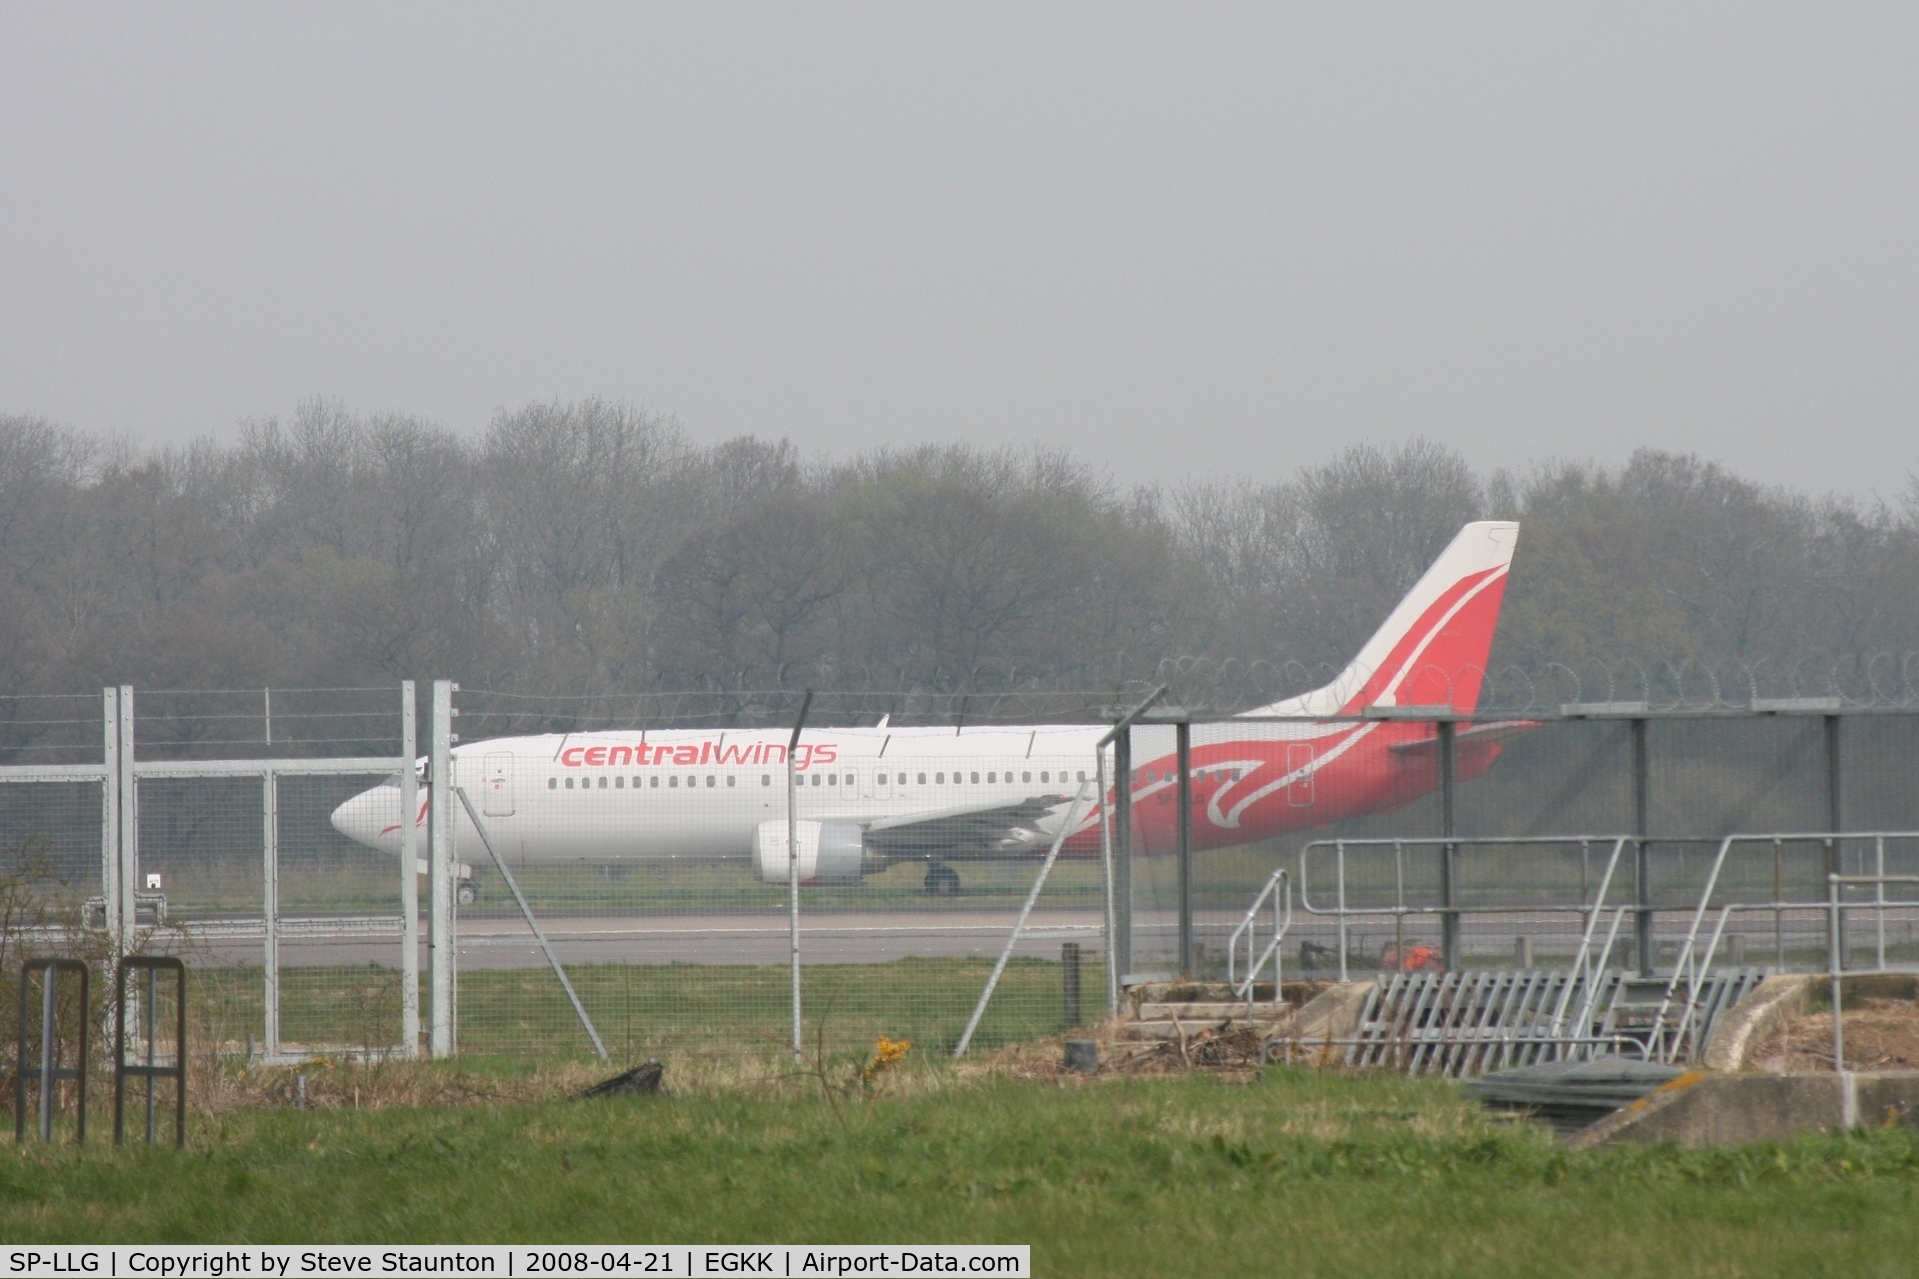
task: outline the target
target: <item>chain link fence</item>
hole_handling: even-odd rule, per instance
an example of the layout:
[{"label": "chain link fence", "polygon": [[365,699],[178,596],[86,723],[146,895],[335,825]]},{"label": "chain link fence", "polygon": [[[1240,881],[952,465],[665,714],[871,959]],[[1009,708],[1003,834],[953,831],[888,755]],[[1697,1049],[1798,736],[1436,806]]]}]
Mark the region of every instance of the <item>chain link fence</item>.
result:
[{"label": "chain link fence", "polygon": [[[1603,900],[1609,909],[1629,906],[1612,963],[1670,972],[1710,883],[1709,932],[1725,904],[1734,902],[1715,961],[1820,969],[1827,965],[1826,874],[1911,874],[1919,867],[1919,714],[1901,711],[1653,712],[1631,707],[1538,719],[1450,721],[1456,754],[1452,786],[1439,775],[1440,721],[1396,726],[1418,742],[1380,756],[1385,772],[1329,769],[1287,788],[1304,815],[1299,829],[1252,844],[1213,846],[1205,780],[1196,781],[1192,929],[1196,971],[1223,974],[1225,939],[1273,868],[1291,867],[1312,908],[1298,912],[1289,931],[1288,964],[1308,976],[1335,973],[1341,953],[1338,890],[1345,890],[1347,972],[1405,965],[1420,948],[1456,967],[1568,963],[1595,909],[1614,836],[1634,837]],[[1163,830],[1136,838],[1132,850],[1133,969],[1179,969],[1178,861]],[[1849,888],[1845,943],[1850,966],[1919,963],[1919,903],[1890,889]],[[1155,725],[1134,731],[1140,803],[1168,808],[1176,788],[1151,781],[1174,760],[1173,729]],[[1209,739],[1245,740],[1248,728],[1216,722],[1193,725],[1196,759]],[[1402,803],[1392,800],[1393,773],[1420,777]],[[1325,728],[1303,724],[1267,729],[1275,736]]]},{"label": "chain link fence", "polygon": [[[448,826],[437,852],[430,818],[435,748],[401,689],[163,694],[134,692],[16,704],[0,778],[0,846],[40,914],[6,916],[4,967],[96,935],[185,954],[195,969],[196,1037],[237,1058],[424,1051],[422,1029],[444,1020],[447,1047],[468,1055],[590,1056],[589,1021],[611,1057],[783,1057],[794,1038],[793,911],[786,830],[799,827],[799,1023],[804,1048],[861,1051],[884,1036],[939,1054],[957,1047],[1029,898],[1032,911],[970,1042],[981,1051],[1100,1019],[1117,979],[1165,973],[1224,976],[1227,939],[1275,868],[1290,868],[1296,909],[1283,953],[1289,976],[1359,975],[1427,953],[1460,968],[1568,963],[1596,910],[1623,911],[1610,962],[1671,971],[1710,880],[1713,911],[1732,902],[1716,962],[1822,968],[1826,962],[1825,875],[1919,873],[1919,712],[1818,704],[1758,712],[1577,705],[1533,717],[1288,722],[1174,713],[1191,724],[1183,782],[1174,723],[1143,721],[1130,730],[1129,830],[1108,872],[1102,839],[1119,825],[1113,802],[1071,824],[1044,884],[1037,878],[1068,807],[1118,775],[1115,752],[1094,746],[1123,708],[1118,695],[820,696],[791,751],[800,698],[784,693],[544,699],[449,687],[444,751]],[[1892,886],[1849,889],[1844,940],[1852,966],[1919,965],[1919,906]],[[427,871],[442,853],[449,893],[437,923]],[[450,984],[439,1002],[422,979],[438,954]],[[1181,787],[1191,796],[1191,852],[1180,855]],[[1612,839],[1633,842],[1606,882]],[[456,805],[464,791],[494,848]]]}]

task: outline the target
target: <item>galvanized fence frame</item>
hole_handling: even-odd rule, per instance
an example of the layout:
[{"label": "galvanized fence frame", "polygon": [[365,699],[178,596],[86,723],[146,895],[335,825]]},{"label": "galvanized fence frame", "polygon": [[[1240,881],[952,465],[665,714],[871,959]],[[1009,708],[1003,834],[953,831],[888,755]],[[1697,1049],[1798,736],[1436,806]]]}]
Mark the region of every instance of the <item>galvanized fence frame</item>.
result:
[{"label": "galvanized fence frame", "polygon": [[[408,682],[395,689],[402,753],[391,756],[319,756],[307,758],[140,759],[136,737],[135,691],[130,685],[107,688],[102,695],[101,762],[0,765],[0,786],[73,783],[100,785],[99,893],[82,904],[82,926],[104,930],[113,961],[126,957],[151,937],[154,925],[164,921],[165,894],[142,889],[139,821],[141,786],[187,779],[257,779],[260,786],[262,896],[257,924],[243,920],[223,925],[181,925],[177,931],[188,941],[258,930],[263,950],[263,1058],[270,1062],[281,1059],[280,970],[279,946],[286,921],[280,904],[279,785],[283,779],[398,774],[409,798],[415,790],[413,685]],[[399,938],[401,1015],[398,1042],[377,1048],[384,1054],[415,1056],[419,1039],[416,854],[412,829],[403,834],[408,851],[397,868],[399,910],[392,919],[356,920],[353,928],[390,928]],[[302,1045],[303,1051],[350,1051],[354,1045]],[[309,921],[304,935],[326,933],[327,921]],[[59,942],[58,936],[27,939],[42,946]]]}]

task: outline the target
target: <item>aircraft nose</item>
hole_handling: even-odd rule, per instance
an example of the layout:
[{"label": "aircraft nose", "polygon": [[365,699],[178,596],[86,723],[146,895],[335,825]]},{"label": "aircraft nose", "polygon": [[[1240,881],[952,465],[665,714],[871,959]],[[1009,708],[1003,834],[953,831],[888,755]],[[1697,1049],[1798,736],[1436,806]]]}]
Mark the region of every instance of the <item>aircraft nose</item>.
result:
[{"label": "aircraft nose", "polygon": [[330,819],[332,825],[340,834],[360,844],[385,851],[398,848],[398,789],[391,787],[379,787],[348,799],[333,810]]}]

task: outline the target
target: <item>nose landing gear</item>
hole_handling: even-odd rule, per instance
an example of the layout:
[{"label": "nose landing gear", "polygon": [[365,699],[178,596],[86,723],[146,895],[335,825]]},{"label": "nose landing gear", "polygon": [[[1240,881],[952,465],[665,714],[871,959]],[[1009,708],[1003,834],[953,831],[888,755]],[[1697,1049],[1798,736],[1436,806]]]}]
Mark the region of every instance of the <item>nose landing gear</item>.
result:
[{"label": "nose landing gear", "polygon": [[924,881],[924,888],[928,894],[936,896],[957,896],[960,890],[960,878],[957,871],[945,865],[933,865],[927,870]]}]

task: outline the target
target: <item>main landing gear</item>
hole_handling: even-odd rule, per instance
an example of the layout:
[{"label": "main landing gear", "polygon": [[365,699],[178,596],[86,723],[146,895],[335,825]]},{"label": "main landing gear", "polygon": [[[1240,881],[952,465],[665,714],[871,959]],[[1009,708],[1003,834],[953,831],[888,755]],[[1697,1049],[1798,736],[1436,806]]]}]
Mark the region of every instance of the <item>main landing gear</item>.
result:
[{"label": "main landing gear", "polygon": [[924,881],[924,888],[928,894],[936,896],[957,896],[960,890],[960,878],[957,871],[950,867],[936,864],[927,869]]}]

